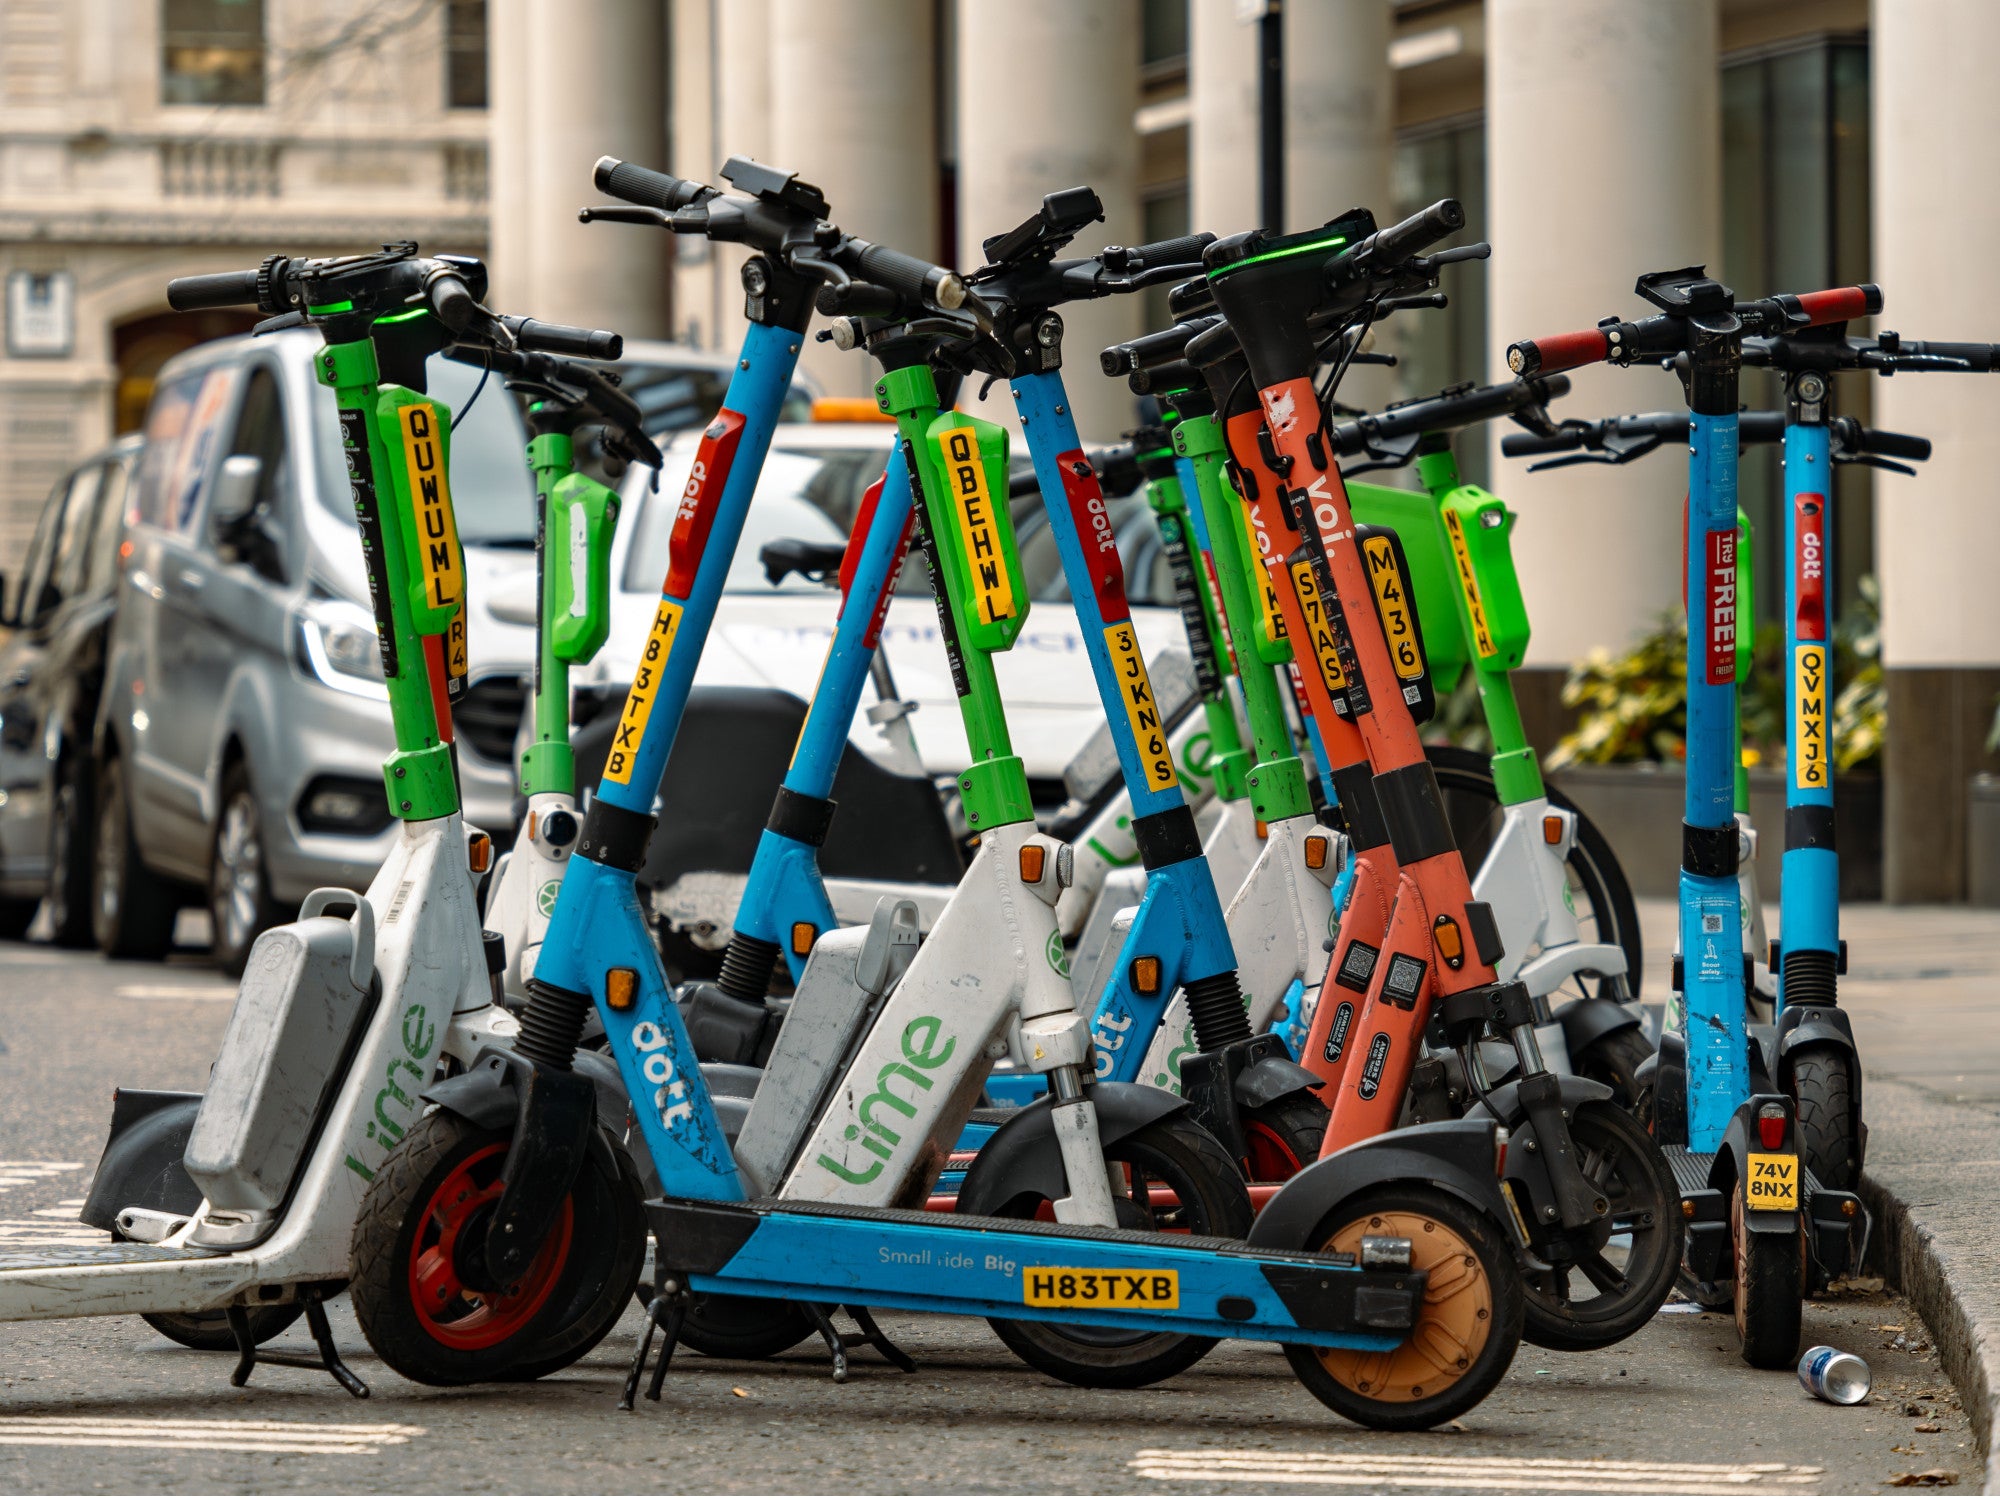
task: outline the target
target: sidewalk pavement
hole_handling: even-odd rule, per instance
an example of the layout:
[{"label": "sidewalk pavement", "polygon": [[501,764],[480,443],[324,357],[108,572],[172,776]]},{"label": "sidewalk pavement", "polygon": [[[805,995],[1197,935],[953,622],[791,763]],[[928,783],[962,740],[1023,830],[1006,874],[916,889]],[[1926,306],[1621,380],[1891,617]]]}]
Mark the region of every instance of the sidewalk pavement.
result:
[{"label": "sidewalk pavement", "polygon": [[[1862,1192],[1877,1220],[1871,1256],[1923,1317],[1978,1437],[1986,1465],[1983,1493],[2000,1494],[2000,1157],[2000,912],[1964,908],[1851,905],[1842,911],[1842,934],[1849,948],[1849,972],[1840,982],[1840,1000],[1853,1022],[1864,1068],[1864,1112],[1870,1131]],[[1673,903],[1649,899],[1640,903],[1648,999],[1666,995],[1675,919]]]}]

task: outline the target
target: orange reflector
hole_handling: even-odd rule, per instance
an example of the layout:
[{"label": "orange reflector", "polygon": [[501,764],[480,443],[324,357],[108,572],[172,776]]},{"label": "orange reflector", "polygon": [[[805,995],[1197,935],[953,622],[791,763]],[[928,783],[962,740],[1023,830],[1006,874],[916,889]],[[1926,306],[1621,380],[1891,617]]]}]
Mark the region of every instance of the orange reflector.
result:
[{"label": "orange reflector", "polygon": [[638,972],[629,968],[611,968],[606,975],[606,998],[608,1006],[615,1011],[629,1010],[635,1003],[638,987]]},{"label": "orange reflector", "polygon": [[1691,1220],[1696,1216],[1696,1204],[1690,1199],[1682,1199],[1681,1209],[1684,1219]]},{"label": "orange reflector", "polygon": [[791,949],[795,955],[803,957],[810,954],[816,935],[816,930],[812,924],[805,922],[795,922],[791,928]]},{"label": "orange reflector", "polygon": [[1440,957],[1452,969],[1460,968],[1464,960],[1464,950],[1462,936],[1457,923],[1449,915],[1441,915],[1434,921],[1433,932],[1434,942]]},{"label": "orange reflector", "polygon": [[1134,987],[1141,996],[1150,997],[1157,995],[1161,989],[1162,971],[1161,960],[1155,956],[1139,956],[1133,961],[1131,973]]},{"label": "orange reflector", "polygon": [[1019,867],[1022,880],[1031,885],[1040,883],[1045,872],[1046,852],[1044,847],[1035,843],[1026,843],[1019,849]]},{"label": "orange reflector", "polygon": [[1841,1208],[1844,1215],[1851,1218],[1857,1216],[1859,1205],[1854,1199],[1849,1198],[1842,1201]]},{"label": "orange reflector", "polygon": [[1550,845],[1557,845],[1562,841],[1564,829],[1564,821],[1560,816],[1552,814],[1545,816],[1543,825],[1545,842]]},{"label": "orange reflector", "polygon": [[490,837],[482,832],[474,832],[468,840],[468,853],[470,869],[474,874],[484,874],[490,867],[492,860],[492,845]]},{"label": "orange reflector", "polygon": [[527,831],[527,839],[531,842],[536,838],[538,830],[538,814],[531,811],[528,816]]},{"label": "orange reflector", "polygon": [[1260,841],[1266,841],[1268,837],[1268,826],[1264,819],[1255,819],[1255,837]]},{"label": "orange reflector", "polygon": [[1304,840],[1304,856],[1307,867],[1313,870],[1323,869],[1327,862],[1329,845],[1329,841],[1324,835],[1311,835]]},{"label": "orange reflector", "polygon": [[872,398],[834,397],[823,397],[813,400],[810,418],[815,422],[893,422],[894,418],[884,413]]}]

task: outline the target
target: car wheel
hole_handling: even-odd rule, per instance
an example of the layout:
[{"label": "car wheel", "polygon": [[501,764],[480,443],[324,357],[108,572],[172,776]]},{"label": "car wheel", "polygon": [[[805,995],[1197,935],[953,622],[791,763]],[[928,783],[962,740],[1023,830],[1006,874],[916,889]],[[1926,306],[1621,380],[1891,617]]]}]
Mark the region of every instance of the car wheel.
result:
[{"label": "car wheel", "polygon": [[178,909],[177,893],[171,885],[145,869],[132,834],[123,761],[113,758],[104,765],[99,777],[92,910],[93,932],[97,946],[106,956],[124,958],[159,958],[169,950]]},{"label": "car wheel", "polygon": [[231,977],[240,976],[256,938],[278,920],[264,866],[261,810],[243,762],[231,764],[223,776],[221,806],[212,840],[209,891],[209,908],[213,927],[212,950],[218,966]]},{"label": "car wheel", "polygon": [[92,945],[92,832],[85,774],[74,759],[65,759],[58,767],[51,809],[49,843],[49,873],[45,892],[54,943],[61,948],[81,949]]}]

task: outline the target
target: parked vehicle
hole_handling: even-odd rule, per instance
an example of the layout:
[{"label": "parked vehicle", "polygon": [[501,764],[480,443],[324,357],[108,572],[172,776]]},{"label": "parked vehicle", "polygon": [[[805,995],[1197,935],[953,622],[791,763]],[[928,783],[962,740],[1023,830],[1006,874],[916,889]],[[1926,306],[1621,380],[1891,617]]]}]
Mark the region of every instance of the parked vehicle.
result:
[{"label": "parked vehicle", "polygon": [[[95,938],[105,953],[138,957],[165,949],[180,905],[201,899],[212,913],[216,956],[226,971],[238,972],[258,932],[284,919],[314,887],[364,888],[395,843],[380,767],[392,744],[388,701],[333,394],[313,380],[314,333],[290,331],[199,346],[162,368],[130,492],[127,557],[98,736]],[[495,619],[486,604],[502,579],[533,575],[534,492],[520,455],[527,439],[517,408],[495,379],[475,398],[480,373],[435,357],[428,363],[429,388],[461,415],[451,443],[451,472],[467,566],[469,687],[454,709],[467,820],[511,843],[512,744],[533,652],[532,630]]]},{"label": "parked vehicle", "polygon": [[136,434],[93,456],[59,480],[46,503],[10,600],[0,584],[0,623],[14,632],[0,649],[0,937],[18,937],[26,931],[46,896],[55,942],[71,948],[91,941],[90,886],[95,769],[91,749],[104,677],[105,650],[116,599],[127,484],[141,446]]}]

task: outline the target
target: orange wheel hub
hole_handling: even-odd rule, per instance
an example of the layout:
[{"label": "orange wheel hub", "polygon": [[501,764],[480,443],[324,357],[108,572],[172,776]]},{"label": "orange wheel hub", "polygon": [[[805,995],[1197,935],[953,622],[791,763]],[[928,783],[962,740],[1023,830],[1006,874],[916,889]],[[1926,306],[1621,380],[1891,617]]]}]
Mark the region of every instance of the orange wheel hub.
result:
[{"label": "orange wheel hub", "polygon": [[1426,1292],[1414,1332],[1392,1351],[1324,1349],[1314,1351],[1329,1374],[1348,1389],[1383,1403],[1409,1402],[1438,1394],[1470,1369],[1493,1332],[1494,1294],[1473,1247],[1440,1221],[1413,1211],[1393,1211],[1359,1218],[1341,1227],[1321,1249],[1359,1256],[1364,1236],[1386,1236],[1410,1240],[1412,1269],[1429,1273]]}]

